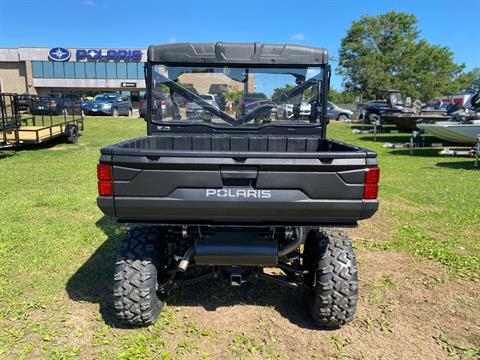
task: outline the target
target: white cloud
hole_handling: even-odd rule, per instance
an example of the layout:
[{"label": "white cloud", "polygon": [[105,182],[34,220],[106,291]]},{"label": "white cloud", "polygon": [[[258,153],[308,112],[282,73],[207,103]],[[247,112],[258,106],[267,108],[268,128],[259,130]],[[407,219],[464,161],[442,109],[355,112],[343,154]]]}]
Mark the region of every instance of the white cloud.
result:
[{"label": "white cloud", "polygon": [[169,43],[175,43],[176,42],[176,38],[173,36],[169,38]]},{"label": "white cloud", "polygon": [[305,39],[305,35],[302,33],[297,33],[292,35],[289,37],[293,40],[303,40]]},{"label": "white cloud", "polygon": [[94,6],[95,4],[93,0],[83,0],[83,5],[86,6]]}]

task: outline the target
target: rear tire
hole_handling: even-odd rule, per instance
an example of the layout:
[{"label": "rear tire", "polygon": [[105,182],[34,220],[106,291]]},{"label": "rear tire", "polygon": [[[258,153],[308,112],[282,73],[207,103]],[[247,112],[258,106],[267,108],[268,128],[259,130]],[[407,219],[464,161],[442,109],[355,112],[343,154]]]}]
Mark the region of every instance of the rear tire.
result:
[{"label": "rear tire", "polygon": [[67,137],[67,142],[72,144],[76,144],[78,141],[78,130],[77,126],[71,126],[68,132]]},{"label": "rear tire", "polygon": [[355,314],[358,297],[358,278],[355,258],[350,240],[345,234],[337,232],[313,231],[308,234],[304,249],[305,260],[304,264],[310,275],[307,280],[313,291],[307,295],[308,308],[312,318],[318,326],[324,329],[337,329],[351,321]]},{"label": "rear tire", "polygon": [[161,238],[161,233],[159,229],[154,227],[141,227],[139,228],[133,228],[128,231],[122,243],[119,256],[116,264],[114,280],[114,289],[113,293],[116,316],[120,321],[129,325],[144,326],[155,323],[159,316],[164,303],[157,295],[157,284],[158,270],[157,265],[166,248]]}]

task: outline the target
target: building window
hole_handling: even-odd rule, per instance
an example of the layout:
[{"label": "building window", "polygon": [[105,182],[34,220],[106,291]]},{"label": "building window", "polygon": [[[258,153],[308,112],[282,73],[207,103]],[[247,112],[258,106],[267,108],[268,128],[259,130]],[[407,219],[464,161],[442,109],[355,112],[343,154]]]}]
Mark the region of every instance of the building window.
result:
[{"label": "building window", "polygon": [[105,63],[101,62],[97,63],[96,64],[96,68],[97,78],[101,79],[105,79],[106,77],[106,67]]},{"label": "building window", "polygon": [[53,63],[49,61],[44,61],[43,64],[43,74],[45,78],[53,78],[54,76],[54,74]]},{"label": "building window", "polygon": [[86,72],[86,78],[93,79],[97,78],[96,77],[96,63],[92,62],[87,62],[86,64],[85,62]]},{"label": "building window", "polygon": [[127,77],[127,64],[124,62],[118,62],[117,64],[116,62],[117,68],[117,78],[122,79],[126,79]]},{"label": "building window", "polygon": [[144,79],[144,63],[140,62],[73,62],[32,61],[32,72],[34,78],[46,78],[91,79]]},{"label": "building window", "polygon": [[117,78],[116,69],[116,63],[111,62],[107,62],[109,63],[106,63],[106,78],[109,79],[113,79]]},{"label": "building window", "polygon": [[79,62],[74,62],[75,72],[75,78],[80,79],[86,78],[85,77],[85,63]]},{"label": "building window", "polygon": [[127,78],[130,79],[136,79],[137,77],[137,63],[135,62],[131,62],[127,63]]},{"label": "building window", "polygon": [[43,76],[43,62],[41,61],[32,61],[32,67],[33,77],[38,78],[42,78]]},{"label": "building window", "polygon": [[65,62],[64,65],[64,72],[65,78],[75,78],[75,75],[74,62]]},{"label": "building window", "polygon": [[64,78],[64,63],[62,62],[55,62],[53,63],[54,71],[54,78]]}]

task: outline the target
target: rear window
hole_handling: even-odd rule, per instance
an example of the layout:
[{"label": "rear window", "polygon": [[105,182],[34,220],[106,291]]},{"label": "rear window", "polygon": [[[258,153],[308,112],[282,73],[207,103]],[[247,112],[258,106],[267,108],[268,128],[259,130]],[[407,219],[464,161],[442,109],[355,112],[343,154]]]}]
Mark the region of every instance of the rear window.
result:
[{"label": "rear window", "polygon": [[[300,67],[296,68],[225,66],[175,66],[154,64],[152,68],[152,90],[150,94],[152,98],[151,121],[156,124],[203,125],[214,127],[249,127],[285,125],[311,125],[320,123],[320,109],[322,90],[323,69],[319,67]],[[165,93],[171,96],[172,106],[162,112],[156,104],[165,97]],[[191,111],[192,107],[198,110]]]}]

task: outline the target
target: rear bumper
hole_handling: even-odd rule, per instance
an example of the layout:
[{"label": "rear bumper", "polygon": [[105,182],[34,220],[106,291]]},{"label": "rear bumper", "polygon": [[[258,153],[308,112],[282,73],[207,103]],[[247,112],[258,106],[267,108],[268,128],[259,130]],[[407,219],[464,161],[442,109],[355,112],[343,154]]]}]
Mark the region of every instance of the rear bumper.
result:
[{"label": "rear bumper", "polygon": [[304,224],[319,225],[355,225],[358,220],[370,218],[377,210],[379,204],[377,200],[324,200],[270,201],[243,199],[239,200],[188,200],[171,197],[165,198],[143,197],[97,197],[97,204],[104,214],[117,218],[119,222],[142,223],[201,224],[250,224],[273,225],[300,225]]},{"label": "rear bumper", "polygon": [[113,110],[99,109],[95,111],[94,111],[91,109],[84,109],[84,114],[87,115],[111,115],[113,114]]}]

